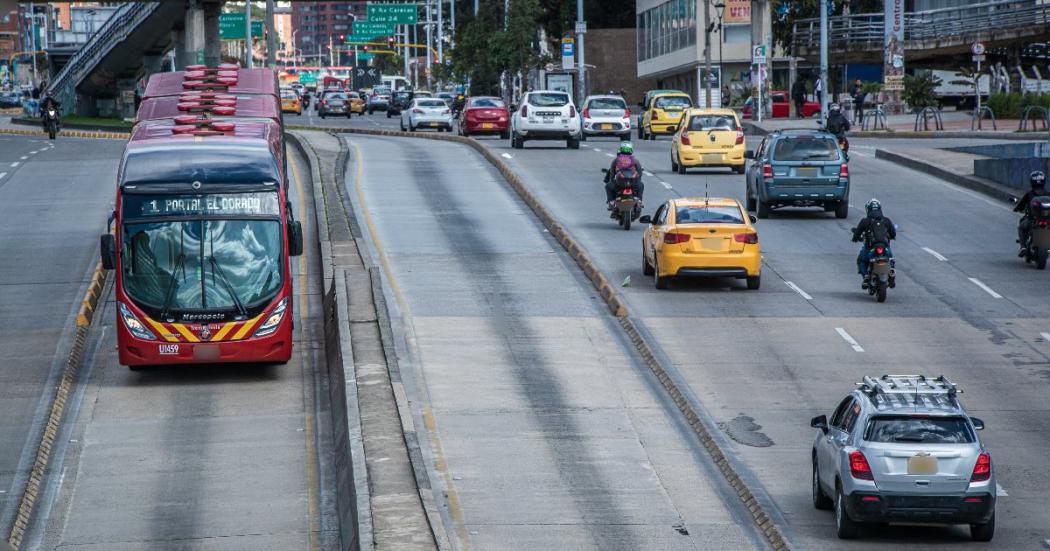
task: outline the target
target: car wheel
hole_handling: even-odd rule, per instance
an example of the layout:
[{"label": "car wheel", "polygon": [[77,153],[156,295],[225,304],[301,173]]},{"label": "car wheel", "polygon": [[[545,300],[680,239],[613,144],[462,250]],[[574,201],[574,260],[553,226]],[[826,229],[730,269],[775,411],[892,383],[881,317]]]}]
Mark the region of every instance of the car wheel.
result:
[{"label": "car wheel", "polygon": [[408,130],[410,132],[414,132],[416,131],[416,127],[412,124],[411,120],[409,121]]},{"label": "car wheel", "polygon": [[658,262],[655,258],[656,255],[654,254],[654,264],[653,268],[654,284],[656,289],[665,290],[670,287],[670,276],[661,276],[659,269]]},{"label": "car wheel", "polygon": [[859,524],[850,518],[845,508],[845,499],[841,492],[841,487],[836,490],[835,516],[837,536],[841,539],[853,539],[857,537],[859,532]]},{"label": "car wheel", "polygon": [[741,175],[745,173],[745,169],[744,165],[742,165],[738,167],[733,167],[733,172],[737,174],[741,174]]},{"label": "car wheel", "polygon": [[835,217],[838,219],[846,219],[848,215],[849,209],[849,205],[848,198],[843,198],[837,205],[835,209]]},{"label": "car wheel", "polygon": [[755,276],[747,276],[746,279],[747,289],[752,290],[760,290],[761,278],[760,274]]},{"label": "car wheel", "polygon": [[644,246],[643,249],[642,258],[643,268],[642,266],[643,275],[648,276],[652,276],[654,272],[653,267],[649,263],[645,255],[644,250]]},{"label": "car wheel", "polygon": [[348,112],[346,115],[347,120],[348,119],[351,119],[353,115],[353,113],[352,112]]},{"label": "car wheel", "polygon": [[580,139],[581,142],[583,142],[587,141],[587,137],[585,133],[581,132]]},{"label": "car wheel", "polygon": [[757,206],[757,200],[751,195],[749,187],[746,190],[746,207],[747,211],[752,212],[756,210]]},{"label": "car wheel", "polygon": [[510,132],[508,131],[502,131],[500,134],[500,138],[503,139],[509,139],[510,137]]},{"label": "car wheel", "polygon": [[319,115],[321,119],[325,119],[325,115],[324,113],[320,113]]},{"label": "car wheel", "polygon": [[819,510],[831,510],[834,504],[832,500],[826,495],[820,485],[819,474],[816,459],[814,458],[812,470],[813,471],[812,480],[812,494],[813,506]]},{"label": "car wheel", "polygon": [[400,122],[400,131],[405,132],[406,130],[405,125],[404,127],[404,122],[402,119]]},{"label": "car wheel", "polygon": [[679,163],[677,167],[677,173],[679,174],[683,174],[683,175],[687,173],[687,168],[684,164],[680,163]]},{"label": "car wheel", "polygon": [[567,147],[570,149],[579,149],[580,143],[580,139],[571,137],[567,141]]},{"label": "car wheel", "polygon": [[671,155],[671,171],[674,172],[678,172],[679,168],[679,166],[675,159],[674,154],[673,152]]},{"label": "car wheel", "polygon": [[386,118],[391,118],[392,114],[390,111],[387,111],[386,114]]},{"label": "car wheel", "polygon": [[986,542],[990,541],[993,539],[995,528],[995,514],[994,511],[990,519],[987,523],[979,524],[973,524],[970,526],[971,534],[971,539],[975,541]]},{"label": "car wheel", "polygon": [[641,124],[639,124],[637,128],[637,136],[639,140],[644,140],[645,138]]},{"label": "car wheel", "polygon": [[760,219],[765,219],[769,217],[770,213],[770,208],[768,203],[763,202],[759,200],[756,200],[757,204],[756,206],[757,216]]}]

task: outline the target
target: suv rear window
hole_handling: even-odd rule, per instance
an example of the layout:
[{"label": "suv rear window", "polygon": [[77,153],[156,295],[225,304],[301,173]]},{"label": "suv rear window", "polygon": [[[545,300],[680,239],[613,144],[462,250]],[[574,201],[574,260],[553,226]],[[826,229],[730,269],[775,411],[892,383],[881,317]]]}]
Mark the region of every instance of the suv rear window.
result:
[{"label": "suv rear window", "polygon": [[617,109],[622,110],[626,109],[626,104],[624,100],[616,98],[593,98],[588,104],[589,109],[605,109],[610,110]]},{"label": "suv rear window", "polygon": [[691,99],[685,96],[666,96],[657,98],[655,102],[655,108],[662,109],[683,109],[691,107]]},{"label": "suv rear window", "polygon": [[540,107],[561,107],[566,105],[569,103],[569,99],[568,95],[560,93],[534,93],[529,94],[528,103],[533,106]]},{"label": "suv rear window", "polygon": [[834,161],[839,160],[839,156],[837,143],[829,138],[796,138],[792,137],[782,139],[777,142],[773,152],[773,159],[783,161]]},{"label": "suv rear window", "polygon": [[688,131],[724,130],[735,131],[739,129],[735,117],[728,115],[699,115],[689,118]]},{"label": "suv rear window", "polygon": [[740,208],[733,206],[691,206],[689,207],[680,207],[676,208],[675,219],[675,224],[683,224],[688,223],[692,224],[707,223],[744,224],[744,222]]},{"label": "suv rear window", "polygon": [[915,443],[946,444],[969,443],[974,442],[974,435],[964,417],[910,416],[876,416],[869,421],[863,439],[870,442],[891,443]]}]

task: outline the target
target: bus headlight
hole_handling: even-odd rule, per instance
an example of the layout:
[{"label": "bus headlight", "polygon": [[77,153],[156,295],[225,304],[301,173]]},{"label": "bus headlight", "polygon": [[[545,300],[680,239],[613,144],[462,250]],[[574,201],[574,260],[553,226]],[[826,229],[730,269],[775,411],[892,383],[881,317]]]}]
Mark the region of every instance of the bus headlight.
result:
[{"label": "bus headlight", "polygon": [[120,316],[125,326],[134,337],[145,340],[156,340],[156,336],[151,333],[145,326],[130,310],[124,303],[118,301],[118,305]]},{"label": "bus headlight", "polygon": [[286,297],[277,305],[263,324],[262,323],[254,334],[255,337],[260,337],[267,336],[275,332],[279,326],[287,309],[289,299]]}]

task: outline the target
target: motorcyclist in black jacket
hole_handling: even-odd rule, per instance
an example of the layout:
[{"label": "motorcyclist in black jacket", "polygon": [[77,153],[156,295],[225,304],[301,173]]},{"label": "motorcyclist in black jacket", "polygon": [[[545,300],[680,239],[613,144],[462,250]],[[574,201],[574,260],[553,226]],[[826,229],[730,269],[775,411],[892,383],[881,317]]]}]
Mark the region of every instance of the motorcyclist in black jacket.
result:
[{"label": "motorcyclist in black jacket", "polygon": [[641,203],[644,193],[644,185],[642,181],[643,168],[641,164],[633,154],[633,146],[628,140],[620,143],[618,152],[604,178],[608,210],[613,209],[617,195],[621,191],[616,177],[619,172],[627,170],[633,170],[632,187],[636,197]]},{"label": "motorcyclist in black jacket", "polygon": [[842,136],[846,132],[850,130],[851,126],[849,120],[842,114],[840,106],[836,103],[829,105],[829,113],[825,127],[827,131],[838,137]]},{"label": "motorcyclist in black jacket", "polygon": [[1036,197],[1048,195],[1045,185],[1045,175],[1043,171],[1036,170],[1030,173],[1030,180],[1031,190],[1026,193],[1017,203],[1014,208],[1014,212],[1020,212],[1024,213],[1018,224],[1018,242],[1020,245],[1019,257],[1023,257],[1026,249],[1026,245],[1031,228],[1032,220],[1029,210],[1032,199]]},{"label": "motorcyclist in black jacket", "polygon": [[[871,249],[875,243],[882,243],[885,247],[886,256],[891,259],[891,268],[895,265],[889,242],[896,238],[896,227],[889,218],[883,216],[880,202],[873,198],[866,203],[865,208],[867,214],[852,231],[852,242],[863,242],[857,260],[858,271],[863,278],[862,288],[867,289],[869,285],[868,270],[871,258]],[[889,287],[895,287],[895,273],[891,271],[888,281]]]},{"label": "motorcyclist in black jacket", "polygon": [[48,118],[46,114],[49,108],[54,110],[56,114],[55,117],[57,125],[61,109],[61,104],[53,96],[49,90],[39,105],[40,118],[45,132],[48,130]]}]

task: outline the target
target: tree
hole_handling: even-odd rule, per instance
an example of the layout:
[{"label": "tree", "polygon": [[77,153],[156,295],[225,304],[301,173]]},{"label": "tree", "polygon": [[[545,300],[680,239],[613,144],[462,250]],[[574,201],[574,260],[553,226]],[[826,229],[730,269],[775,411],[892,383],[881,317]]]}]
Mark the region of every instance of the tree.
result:
[{"label": "tree", "polygon": [[[786,51],[790,52],[793,35],[794,24],[799,20],[805,19],[820,18],[820,0],[771,0],[772,30],[774,45],[782,47]],[[842,15],[844,10],[847,5],[851,14],[870,13],[882,13],[884,6],[884,0],[833,0],[833,8],[828,15]]]},{"label": "tree", "polygon": [[483,2],[476,18],[469,12],[460,17],[463,22],[458,25],[455,45],[448,53],[452,62],[449,67],[440,70],[447,71],[449,76],[459,81],[471,81],[471,95],[492,95],[498,92],[500,71],[497,67],[492,54],[492,44],[494,36],[502,30],[502,19],[498,13],[494,2]]},{"label": "tree", "polygon": [[539,16],[542,12],[539,0],[511,0],[506,19],[506,28],[500,32],[495,34],[492,40],[492,53],[498,70],[513,73],[520,72],[527,75],[529,68],[545,63],[550,60],[540,55],[536,47]]}]

